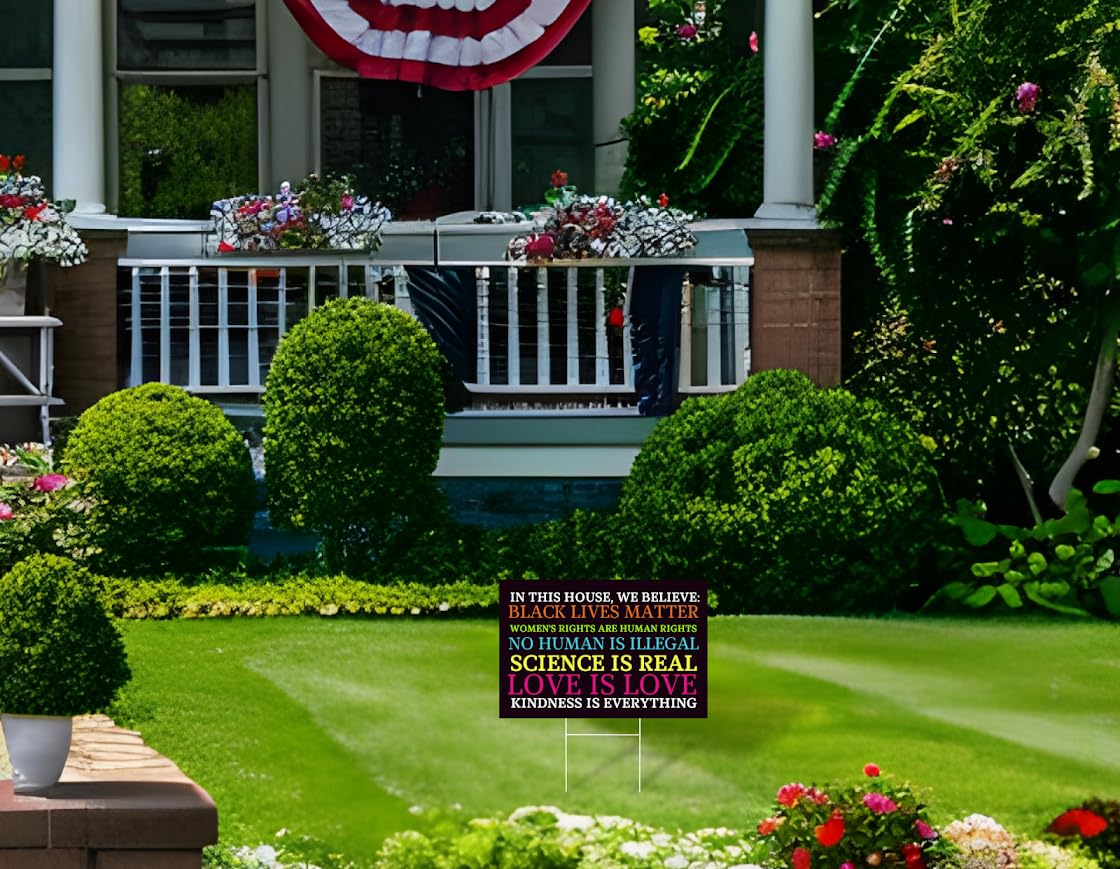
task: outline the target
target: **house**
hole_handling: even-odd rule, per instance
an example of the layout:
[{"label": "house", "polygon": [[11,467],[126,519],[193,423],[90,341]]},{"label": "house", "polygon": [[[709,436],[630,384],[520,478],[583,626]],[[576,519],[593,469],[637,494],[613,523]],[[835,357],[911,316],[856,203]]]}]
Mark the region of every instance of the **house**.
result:
[{"label": "house", "polygon": [[[462,301],[455,330],[465,386],[464,413],[450,415],[441,475],[621,478],[652,422],[637,413],[630,329],[608,326],[604,296],[628,281],[627,263],[590,263],[555,269],[511,269],[501,259],[510,228],[473,225],[469,215],[539,198],[542,179],[560,165],[581,189],[615,192],[626,156],[618,122],[634,105],[635,30],[644,0],[594,0],[549,55],[511,81],[480,91],[444,91],[405,82],[361,78],[329,59],[308,37],[282,0],[45,0],[10,9],[0,71],[0,149],[18,147],[45,175],[55,197],[77,200],[73,220],[92,250],[87,264],[47,275],[50,313],[63,321],[55,337],[54,391],[74,414],[120,386],[155,379],[173,381],[221,402],[232,413],[252,413],[272,349],[294,317],[334,294],[369,293],[411,309]],[[766,8],[766,202],[755,216],[697,226],[699,246],[679,267],[686,280],[667,295],[679,354],[671,392],[711,392],[733,388],[753,369],[794,366],[827,385],[839,380],[839,252],[835,236],[816,227],[812,187],[812,0],[759,0]],[[378,192],[389,191],[405,219],[391,226],[378,256],[212,257],[206,245],[207,222],[140,214],[166,200],[170,150],[190,150],[205,164],[204,140],[218,131],[224,142],[244,142],[221,167],[265,192],[313,171],[354,169]],[[158,125],[162,138],[136,150]]]}]

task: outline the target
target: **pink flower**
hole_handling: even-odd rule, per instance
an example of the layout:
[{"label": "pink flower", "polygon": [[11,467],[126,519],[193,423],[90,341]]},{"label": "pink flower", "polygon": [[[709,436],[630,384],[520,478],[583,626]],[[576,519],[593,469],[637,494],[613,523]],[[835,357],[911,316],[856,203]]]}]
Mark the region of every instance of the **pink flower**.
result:
[{"label": "pink flower", "polygon": [[1037,84],[1030,82],[1024,82],[1018,87],[1015,97],[1019,111],[1024,113],[1033,111],[1036,106],[1040,93],[1040,88]]},{"label": "pink flower", "polygon": [[46,493],[54,491],[59,489],[66,485],[68,479],[65,475],[59,474],[48,474],[37,477],[32,484],[35,490]]},{"label": "pink flower", "polygon": [[757,54],[759,51],[759,40],[757,32],[752,31],[749,38],[749,46],[752,53]]},{"label": "pink flower", "polygon": [[823,805],[830,802],[828,795],[824,792],[814,787],[810,787],[806,789],[805,796],[818,805]]},{"label": "pink flower", "polygon": [[0,521],[11,520],[14,516],[14,510],[9,504],[0,502]]},{"label": "pink flower", "polygon": [[354,203],[353,197],[349,194],[343,194],[340,201],[341,208],[345,211],[353,211]]},{"label": "pink flower", "polygon": [[871,763],[867,763],[863,769],[865,776],[872,777],[878,777],[881,772],[880,768],[877,764]]},{"label": "pink flower", "polygon": [[839,869],[855,869],[854,864],[850,861],[846,861],[840,865]]},{"label": "pink flower", "polygon": [[791,783],[783,786],[779,789],[776,799],[778,803],[787,807],[793,807],[807,792],[805,787],[798,783]]},{"label": "pink flower", "polygon": [[915,826],[921,838],[927,840],[931,840],[938,837],[938,833],[929,824],[922,820],[919,819],[915,821]]},{"label": "pink flower", "polygon": [[888,814],[897,811],[899,807],[896,803],[884,795],[876,793],[869,793],[863,796],[863,803],[873,812],[877,814]]},{"label": "pink flower", "polygon": [[689,23],[685,23],[677,27],[676,31],[676,35],[683,40],[688,41],[694,39],[698,31],[697,27],[693,24]]},{"label": "pink flower", "polygon": [[953,218],[947,216],[942,219],[943,225],[950,226],[954,224]]},{"label": "pink flower", "polygon": [[823,150],[833,147],[837,141],[836,137],[829,133],[823,131],[819,131],[814,134],[814,147],[818,150]]},{"label": "pink flower", "polygon": [[792,856],[792,865],[793,869],[810,869],[811,861],[811,854],[805,847],[799,847],[794,849]]}]

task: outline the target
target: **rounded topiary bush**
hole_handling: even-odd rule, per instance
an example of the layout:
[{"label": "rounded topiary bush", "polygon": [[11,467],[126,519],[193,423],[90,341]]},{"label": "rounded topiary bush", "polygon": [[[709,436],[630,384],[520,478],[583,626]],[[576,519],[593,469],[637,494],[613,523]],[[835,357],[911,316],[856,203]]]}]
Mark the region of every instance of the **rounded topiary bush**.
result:
[{"label": "rounded topiary bush", "polygon": [[244,543],[255,509],[255,482],[245,442],[219,408],[172,385],[148,384],[110,394],[84,412],[70,437],[64,463],[66,471],[78,479],[90,501],[88,518],[95,566],[108,572],[137,573],[197,567],[202,547]]},{"label": "rounded topiary bush", "polygon": [[622,494],[619,519],[624,566],[629,574],[666,578],[705,578],[719,597],[721,611],[816,613],[883,611],[891,609],[915,586],[920,566],[939,527],[942,510],[940,492],[928,452],[910,430],[872,401],[861,401],[842,389],[819,389],[796,371],[773,371],[756,374],[731,395],[690,400],[656,427],[637,457]]},{"label": "rounded topiary bush", "polygon": [[0,711],[14,714],[72,716],[104,710],[131,676],[121,635],[109,616],[94,577],[87,570],[64,557],[41,554],[22,560],[0,579]]},{"label": "rounded topiary bush", "polygon": [[433,340],[417,321],[397,309],[362,298],[330,301],[296,324],[279,345],[268,376],[264,401],[266,482],[271,517],[276,524],[318,532],[330,568],[362,572],[403,527],[432,508],[436,492],[431,477],[438,459],[443,427],[442,358]]}]

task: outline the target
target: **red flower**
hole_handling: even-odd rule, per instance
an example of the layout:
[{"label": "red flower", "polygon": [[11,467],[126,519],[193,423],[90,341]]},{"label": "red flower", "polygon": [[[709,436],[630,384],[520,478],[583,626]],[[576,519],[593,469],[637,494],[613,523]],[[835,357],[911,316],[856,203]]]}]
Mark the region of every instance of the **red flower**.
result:
[{"label": "red flower", "polygon": [[816,805],[823,805],[830,802],[828,795],[824,792],[814,787],[810,787],[805,791],[805,796],[813,801]]},{"label": "red flower", "polygon": [[624,314],[621,306],[616,306],[608,313],[608,325],[621,328],[624,324]]},{"label": "red flower", "polygon": [[697,35],[698,29],[694,24],[686,23],[677,27],[676,32],[677,36],[683,40],[688,41],[693,39]]},{"label": "red flower", "polygon": [[785,785],[780,788],[777,794],[777,802],[784,806],[789,807],[795,806],[800,799],[807,794],[804,786],[798,783],[791,783]]},{"label": "red flower", "polygon": [[553,257],[555,248],[555,243],[553,237],[547,233],[536,235],[531,235],[528,240],[526,246],[526,254],[529,258],[536,259],[549,259]]},{"label": "red flower", "polygon": [[21,154],[17,154],[11,159],[12,166],[16,172],[21,172],[25,163],[25,157]]},{"label": "red flower", "polygon": [[29,206],[24,209],[24,216],[31,221],[37,221],[42,211],[47,207],[46,203],[42,203],[35,206]]},{"label": "red flower", "polygon": [[1079,835],[1083,838],[1092,838],[1102,833],[1108,826],[1107,820],[1094,812],[1086,809],[1075,808],[1065,812],[1056,818],[1049,826],[1047,830],[1060,836],[1070,836]]},{"label": "red flower", "polygon": [[233,245],[226,241],[223,240],[219,242],[217,249],[220,252],[230,252],[236,249]]},{"label": "red flower", "polygon": [[878,777],[881,771],[879,766],[874,763],[867,763],[863,769],[864,774],[869,777]]},{"label": "red flower", "polygon": [[25,198],[14,194],[0,194],[0,207],[7,208],[22,208],[25,203]]},{"label": "red flower", "polygon": [[903,846],[902,851],[905,861],[907,869],[926,869],[926,865],[923,858],[921,845],[916,843],[911,843]]},{"label": "red flower", "polygon": [[11,164],[9,159],[6,155],[0,154],[0,172],[4,172],[6,173],[9,169]]},{"label": "red flower", "polygon": [[757,829],[760,836],[765,836],[773,834],[786,820],[784,816],[780,815],[776,815],[765,819],[760,822]]},{"label": "red flower", "polygon": [[811,862],[811,856],[809,851],[803,847],[797,847],[792,854],[792,865],[793,869],[809,869]]},{"label": "red flower", "polygon": [[749,38],[749,46],[752,53],[757,54],[759,51],[759,40],[757,32],[752,31]]},{"label": "red flower", "polygon": [[823,847],[832,847],[839,843],[845,834],[845,824],[841,812],[835,811],[825,824],[817,826],[815,830],[817,840]]},{"label": "red flower", "polygon": [[667,194],[663,192],[659,195],[658,201],[661,208],[665,208],[668,207],[669,201]]},{"label": "red flower", "polygon": [[562,170],[555,170],[551,176],[551,185],[555,188],[560,188],[566,186],[568,183],[568,174]]}]

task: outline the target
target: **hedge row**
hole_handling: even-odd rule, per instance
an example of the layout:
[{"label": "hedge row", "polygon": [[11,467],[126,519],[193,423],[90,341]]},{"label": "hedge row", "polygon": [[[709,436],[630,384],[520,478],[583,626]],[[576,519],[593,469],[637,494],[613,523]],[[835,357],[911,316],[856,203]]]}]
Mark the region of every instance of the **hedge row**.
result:
[{"label": "hedge row", "polygon": [[231,583],[211,582],[188,584],[175,579],[143,580],[108,578],[104,580],[109,609],[117,617],[131,619],[209,618],[230,616],[341,615],[383,616],[390,615],[475,615],[496,613],[498,598],[498,585],[472,585],[463,581],[431,586],[413,583],[374,585],[343,576],[323,577],[295,576],[276,581]]}]

